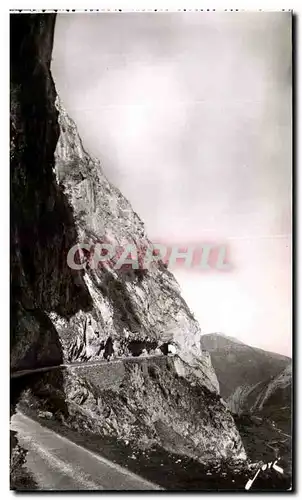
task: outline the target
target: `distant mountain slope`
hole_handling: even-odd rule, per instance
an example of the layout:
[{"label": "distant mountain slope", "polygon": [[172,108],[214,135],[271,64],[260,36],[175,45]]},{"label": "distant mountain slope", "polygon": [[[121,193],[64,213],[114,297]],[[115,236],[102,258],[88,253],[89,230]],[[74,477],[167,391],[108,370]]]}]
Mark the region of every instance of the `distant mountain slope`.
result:
[{"label": "distant mountain slope", "polygon": [[236,401],[234,395],[232,400],[233,408],[236,402],[240,410],[235,416],[235,420],[246,450],[251,460],[257,460],[259,459],[271,461],[272,455],[282,458],[282,465],[291,475],[292,459],[292,446],[291,442],[292,428],[292,367],[290,363],[283,371],[276,376],[258,384],[253,388],[244,394]]},{"label": "distant mountain slope", "polygon": [[250,408],[253,413],[269,419],[273,420],[279,428],[288,433],[290,433],[291,425],[291,417],[292,383],[292,366],[290,363],[284,370],[275,377],[262,384],[257,388],[248,393],[247,402],[248,407],[253,401],[253,406]]},{"label": "distant mountain slope", "polygon": [[220,385],[221,394],[233,414],[247,453],[251,460],[265,460],[270,461],[275,457],[282,457],[282,466],[287,473],[291,475],[292,451],[291,441],[292,427],[292,372],[291,359],[285,356],[249,346],[235,339],[221,334],[216,333],[201,336],[201,348],[208,351]]},{"label": "distant mountain slope", "polygon": [[[220,386],[220,391],[222,396],[228,403],[233,412],[237,412],[243,409],[252,409],[255,405],[264,404],[268,404],[269,400],[274,397],[275,389],[281,390],[281,381],[284,377],[280,376],[280,381],[274,379],[284,370],[291,364],[291,360],[286,356],[256,348],[247,345],[238,340],[218,333],[203,335],[201,338],[201,347],[209,352]],[[289,380],[288,375],[286,380]],[[248,401],[248,408],[246,407]]]}]

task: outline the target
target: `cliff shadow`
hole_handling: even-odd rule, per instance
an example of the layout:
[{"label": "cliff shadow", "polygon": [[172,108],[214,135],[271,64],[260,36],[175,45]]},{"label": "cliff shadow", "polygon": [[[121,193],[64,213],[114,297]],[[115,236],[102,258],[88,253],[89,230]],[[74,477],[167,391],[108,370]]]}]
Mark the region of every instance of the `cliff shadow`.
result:
[{"label": "cliff shadow", "polygon": [[[77,233],[73,211],[63,190],[57,183],[54,172],[54,153],[59,135],[58,113],[55,106],[56,92],[50,68],[56,14],[10,14],[10,81],[11,121],[10,174],[10,246],[11,302],[10,314],[11,364],[13,371],[63,363],[63,354],[58,335],[48,316],[53,310],[67,319],[79,310],[89,310],[92,306],[91,298],[83,279],[83,274],[69,268],[66,258],[68,251],[77,241]],[[15,412],[20,399],[29,389],[39,398],[48,397],[50,405],[56,408],[55,387],[62,389],[64,385],[64,374],[60,369],[49,381],[45,375],[28,376],[11,380],[11,415]],[[51,393],[43,391],[43,384],[51,386]],[[16,450],[15,435],[11,440]],[[61,411],[68,413],[67,405]]]}]

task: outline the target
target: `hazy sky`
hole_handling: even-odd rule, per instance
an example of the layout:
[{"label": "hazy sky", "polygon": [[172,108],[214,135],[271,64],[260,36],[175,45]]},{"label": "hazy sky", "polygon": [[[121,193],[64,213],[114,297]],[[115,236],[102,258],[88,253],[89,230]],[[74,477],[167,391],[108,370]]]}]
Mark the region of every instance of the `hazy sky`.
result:
[{"label": "hazy sky", "polygon": [[106,175],[123,193],[146,224],[148,235],[153,241],[176,242],[184,246],[193,242],[197,245],[210,241],[219,244],[227,242],[233,270],[228,272],[187,270],[179,268],[174,271],[189,305],[199,322],[203,333],[220,332],[236,337],[249,344],[286,354],[291,354],[291,20],[290,13],[140,13],[62,14],[57,17],[52,68],[58,92],[70,116],[76,121],[85,149],[101,160]]}]

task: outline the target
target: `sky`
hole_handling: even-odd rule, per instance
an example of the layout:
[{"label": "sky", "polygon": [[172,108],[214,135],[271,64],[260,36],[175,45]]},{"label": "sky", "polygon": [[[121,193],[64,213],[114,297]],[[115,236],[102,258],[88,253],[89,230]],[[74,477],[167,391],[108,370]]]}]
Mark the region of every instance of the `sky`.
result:
[{"label": "sky", "polygon": [[56,88],[67,111],[77,124],[85,149],[100,160],[106,175],[122,192],[145,223],[151,241],[182,246],[204,244],[227,245],[231,269],[227,271],[187,269],[180,264],[173,272],[181,287],[183,295],[199,323],[203,333],[219,332],[235,337],[248,344],[291,356],[291,184],[292,180],[291,143],[291,15],[287,12],[234,12],[58,14],[56,23],[52,67]]}]

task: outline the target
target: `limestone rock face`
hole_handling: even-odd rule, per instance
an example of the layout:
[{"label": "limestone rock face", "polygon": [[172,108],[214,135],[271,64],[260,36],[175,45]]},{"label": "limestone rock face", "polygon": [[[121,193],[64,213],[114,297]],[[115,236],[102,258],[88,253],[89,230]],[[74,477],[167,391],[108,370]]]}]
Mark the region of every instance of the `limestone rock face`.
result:
[{"label": "limestone rock face", "polygon": [[[178,284],[172,274],[161,261],[155,262],[146,269],[141,266],[138,270],[123,265],[121,269],[113,269],[114,256],[110,262],[105,262],[95,269],[87,262],[83,277],[93,302],[93,308],[88,312],[79,311],[70,319],[66,319],[53,312],[50,317],[61,338],[66,361],[96,359],[103,356],[108,338],[112,339],[114,356],[126,356],[132,354],[132,346],[140,344],[141,351],[145,348],[149,352],[169,342],[174,345],[177,353],[194,371],[211,390],[219,390],[217,379],[208,356],[200,348],[200,328],[182,297]],[[55,154],[55,171],[58,183],[63,189],[73,210],[77,228],[78,242],[90,245],[109,243],[119,248],[124,248],[128,245],[133,245],[139,253],[141,249],[152,248],[143,223],[133,210],[130,204],[117,188],[113,186],[105,176],[99,161],[89,155],[84,149],[75,124],[65,111],[58,98],[57,107],[59,115],[60,134]]]},{"label": "limestone rock face", "polygon": [[162,262],[154,264],[148,269],[114,269],[108,265],[99,269],[73,270],[67,264],[67,253],[77,242],[96,243],[108,242],[120,245],[135,244],[139,249],[150,245],[142,222],[129,203],[106,178],[98,161],[85,152],[73,121],[68,117],[57,97],[50,69],[55,15],[13,15],[11,22],[11,212],[12,339],[11,365],[14,370],[68,362],[102,358],[111,351],[116,357],[155,351],[171,341],[182,358],[211,390],[218,390],[218,383],[214,371],[200,348],[200,328],[181,296],[177,282]]},{"label": "limestone rock face", "polygon": [[[144,436],[148,444],[161,442],[163,447],[208,460],[226,457],[234,459],[245,458],[244,448],[232,417],[217,395],[218,383],[209,356],[200,346],[200,328],[181,296],[177,281],[161,261],[149,269],[114,269],[109,265],[96,269],[74,270],[67,263],[67,254],[76,243],[115,242],[121,245],[129,243],[141,246],[149,244],[143,224],[126,199],[105,177],[98,161],[85,152],[75,126],[58,101],[55,105],[56,93],[50,70],[52,44],[55,16],[48,14],[12,15],[11,28],[11,304],[11,370],[28,369],[77,361],[83,362],[74,376],[75,366],[12,379],[11,396],[12,411],[21,400],[27,406],[27,395],[33,398],[35,405],[29,404],[27,409],[42,412],[73,428],[107,434],[129,440],[131,436],[141,447],[140,436]],[[96,365],[106,374],[95,379],[96,368],[84,362],[89,359],[100,359],[111,355],[122,357],[117,363]],[[168,352],[168,344],[175,346],[177,355],[146,358],[146,354]],[[131,355],[140,355],[143,367],[131,365]],[[100,381],[107,385],[98,388]]]},{"label": "limestone rock face", "polygon": [[241,460],[246,458],[241,439],[230,412],[220,401],[220,396],[210,391],[192,374],[189,381],[185,376],[186,369],[182,360],[177,357],[162,356],[149,359],[141,357],[134,360],[127,358],[113,364],[104,363],[93,367],[89,364],[67,368],[64,372],[64,380],[58,379],[58,371],[51,371],[36,377],[21,403],[37,409],[44,419],[49,415],[56,415],[56,419],[80,434],[85,430],[99,436],[110,436],[129,444],[132,448],[149,449],[157,445],[171,452],[188,456],[202,462],[221,460]]},{"label": "limestone rock face", "polygon": [[60,341],[48,314],[54,311],[66,318],[72,317],[77,311],[91,309],[91,298],[81,272],[71,270],[67,265],[63,250],[73,245],[77,237],[72,208],[57,181],[53,170],[55,149],[60,132],[55,104],[56,91],[50,70],[55,15],[11,14],[11,21],[11,150],[10,166],[11,178],[11,364],[13,369],[19,369],[61,363],[63,358]]}]

